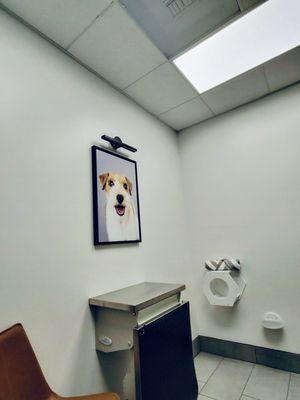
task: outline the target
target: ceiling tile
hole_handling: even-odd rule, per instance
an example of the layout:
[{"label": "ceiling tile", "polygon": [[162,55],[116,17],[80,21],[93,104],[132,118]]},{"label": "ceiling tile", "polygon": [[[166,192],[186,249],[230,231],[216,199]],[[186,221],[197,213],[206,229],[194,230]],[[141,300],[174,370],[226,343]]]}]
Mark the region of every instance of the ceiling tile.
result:
[{"label": "ceiling tile", "polygon": [[2,4],[41,32],[60,45],[65,48],[70,44],[72,40],[84,30],[111,2],[111,0],[89,0],[88,4],[81,0],[1,0]]},{"label": "ceiling tile", "polygon": [[197,97],[182,104],[158,116],[164,122],[176,130],[180,130],[188,127],[194,124],[212,117],[214,115],[201,98]]},{"label": "ceiling tile", "polygon": [[[122,0],[122,4],[124,4],[133,17],[168,58],[173,57],[197,40],[221,26],[236,16],[240,14],[240,10],[236,0],[206,0],[188,1],[178,0],[174,1],[168,0]],[[171,11],[176,9],[181,12],[175,12],[176,15]],[[186,8],[183,4],[187,4]]]},{"label": "ceiling tile", "polygon": [[274,91],[296,82],[300,80],[300,46],[276,58],[265,64],[265,68],[266,76],[268,82],[271,90]]},{"label": "ceiling tile", "polygon": [[240,8],[242,12],[257,5],[267,0],[238,0],[238,3]]},{"label": "ceiling tile", "polygon": [[114,4],[101,18],[97,19],[95,23],[70,47],[69,52],[74,55],[101,75],[116,86],[121,89],[126,87],[159,65],[167,60],[163,55],[147,37],[136,24],[127,13],[126,10],[117,4]]},{"label": "ceiling tile", "polygon": [[200,95],[213,111],[217,114],[224,112],[251,101],[259,98],[269,93],[269,91],[264,74],[263,67],[258,67],[249,71],[206,92]]},{"label": "ceiling tile", "polygon": [[186,101],[196,97],[198,94],[188,81],[183,77],[171,63],[166,62],[127,88],[124,92],[149,111],[157,115],[167,111],[181,104]]}]

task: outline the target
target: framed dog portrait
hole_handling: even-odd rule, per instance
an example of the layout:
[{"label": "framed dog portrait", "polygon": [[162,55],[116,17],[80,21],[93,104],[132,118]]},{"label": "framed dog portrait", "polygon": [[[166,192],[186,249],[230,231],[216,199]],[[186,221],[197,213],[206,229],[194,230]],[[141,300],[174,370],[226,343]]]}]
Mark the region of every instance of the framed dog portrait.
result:
[{"label": "framed dog portrait", "polygon": [[92,146],[92,167],[93,189],[93,212],[94,234],[94,245],[121,243],[128,243],[141,242],[141,231],[139,201],[138,189],[137,168],[136,162],[120,155],[96,146]]}]

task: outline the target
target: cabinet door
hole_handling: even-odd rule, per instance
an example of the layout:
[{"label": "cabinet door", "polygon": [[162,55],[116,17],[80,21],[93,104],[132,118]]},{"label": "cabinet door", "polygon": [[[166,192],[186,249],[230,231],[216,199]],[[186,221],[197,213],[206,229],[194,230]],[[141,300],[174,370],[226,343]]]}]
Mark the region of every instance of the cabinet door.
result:
[{"label": "cabinet door", "polygon": [[162,316],[134,330],[135,369],[136,373],[137,400],[196,400],[198,395],[198,389],[193,359],[189,308],[189,303],[185,302]]}]

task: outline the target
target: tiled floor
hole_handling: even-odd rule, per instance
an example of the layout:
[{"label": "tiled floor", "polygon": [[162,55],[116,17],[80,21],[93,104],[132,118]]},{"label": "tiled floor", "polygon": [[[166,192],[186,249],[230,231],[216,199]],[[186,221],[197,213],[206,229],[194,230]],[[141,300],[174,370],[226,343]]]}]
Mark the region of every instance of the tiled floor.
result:
[{"label": "tiled floor", "polygon": [[300,400],[300,375],[270,368],[264,366],[217,356],[212,354],[204,353],[200,353],[195,359],[195,367],[198,381],[199,393],[198,400],[296,400]]}]

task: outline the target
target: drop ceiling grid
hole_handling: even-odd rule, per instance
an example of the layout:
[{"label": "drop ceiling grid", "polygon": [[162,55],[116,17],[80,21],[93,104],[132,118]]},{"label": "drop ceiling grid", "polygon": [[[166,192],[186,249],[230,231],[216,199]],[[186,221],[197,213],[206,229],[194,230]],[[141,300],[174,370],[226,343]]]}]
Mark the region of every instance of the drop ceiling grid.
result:
[{"label": "drop ceiling grid", "polygon": [[[98,8],[94,9],[94,13],[89,12],[89,18],[85,20],[84,26],[76,10],[80,1],[75,3],[70,0],[64,1],[66,13],[55,11],[56,6],[61,4],[61,0],[54,0],[50,3],[44,2],[37,3],[36,0],[0,0],[0,7],[11,14],[16,16],[19,20],[23,19],[27,26],[32,27],[34,31],[60,47],[81,63],[101,76],[115,87],[122,90],[167,61],[165,55],[159,50],[120,4],[118,0],[92,0],[95,7],[98,3]],[[112,23],[110,27],[104,27],[106,34],[105,40],[101,40],[101,36],[97,36],[97,30],[101,32],[102,26],[108,21]],[[99,48],[97,53],[97,42],[102,43],[104,48]],[[63,24],[67,27],[62,33],[59,29]],[[107,39],[111,39],[111,45],[105,46]],[[72,5],[72,12],[67,12],[69,6]],[[66,30],[68,33],[67,38],[63,37]],[[111,55],[115,56],[114,61],[110,60]],[[61,18],[65,18],[66,22],[62,23]],[[32,15],[28,12],[33,9]],[[128,34],[127,41],[124,35]],[[94,45],[95,51],[91,51]],[[89,40],[90,35],[93,40]]]},{"label": "drop ceiling grid", "polygon": [[158,66],[166,61],[166,57],[156,47],[131,18],[127,14],[126,10],[117,3],[114,3],[108,10],[87,29],[85,33],[76,40],[69,49],[69,52],[90,66],[108,80],[112,81],[119,89],[123,89]]},{"label": "drop ceiling grid", "polygon": [[215,115],[203,101],[200,96],[198,96],[190,100],[163,113],[158,116],[159,119],[164,122],[178,131],[202,121],[211,118]]},{"label": "drop ceiling grid", "polygon": [[69,44],[97,18],[112,2],[112,0],[89,0],[89,8],[80,1],[64,0],[39,1],[33,0],[0,0],[0,6],[3,6],[18,16],[39,31],[65,49],[67,48]]},{"label": "drop ceiling grid", "polygon": [[[47,22],[45,29],[38,27],[36,23],[26,20],[23,14],[14,8],[16,4],[30,4],[41,5],[34,0],[4,0],[0,2],[0,7],[64,52],[99,78],[103,78],[110,83],[122,93],[167,124],[177,130],[184,128],[257,99],[267,94],[292,84],[300,80],[300,46],[256,68],[260,69],[259,73],[255,72],[256,79],[251,78],[252,70],[200,95],[175,66],[161,53],[144,32],[120,5],[118,0],[93,0],[94,14],[88,13],[89,17],[84,26],[80,24],[80,32],[77,25],[75,32],[73,26],[71,41],[65,41],[63,49],[58,38],[55,43],[53,37],[46,33],[50,23],[57,24],[55,17],[56,10],[52,10],[53,21]],[[75,45],[94,29],[96,25],[101,25],[113,10],[117,10],[117,15],[121,15],[126,26],[130,26],[134,33],[134,38],[136,47],[140,46],[140,41],[147,41],[146,50],[150,46],[157,58],[155,63],[150,55],[151,67],[147,61],[144,69],[133,76],[124,84],[117,86],[114,76],[108,77],[99,69],[72,51]],[[136,57],[132,53],[127,59],[127,64],[121,67],[129,69],[134,67],[136,63]],[[66,15],[66,24],[74,23],[74,18],[78,17],[78,11],[74,10],[74,16]],[[234,101],[228,108],[228,94],[234,94]],[[108,46],[105,56],[110,58],[112,48]],[[109,38],[114,33],[107,30],[105,38]],[[118,27],[118,16],[113,23]],[[13,9],[9,9],[9,4],[14,5]],[[66,0],[65,5],[70,4],[70,0]],[[116,74],[120,74],[120,69],[116,69]],[[52,7],[54,2],[58,2],[61,0],[53,0]],[[118,67],[123,64],[117,61]],[[246,0],[250,3],[256,0]],[[101,3],[101,10],[97,7]],[[121,50],[120,57],[124,55]],[[48,7],[50,3],[44,3]]]},{"label": "drop ceiling grid", "polygon": [[167,110],[162,112],[162,113],[156,115],[159,117],[163,116],[168,113],[181,107],[191,102],[192,101],[199,99],[199,101],[203,103],[204,107],[208,109],[213,115],[216,115],[213,111],[201,96],[199,93],[198,95],[187,100],[179,104],[174,106]]},{"label": "drop ceiling grid", "polygon": [[[18,10],[13,11],[5,6],[0,0],[0,9],[6,12],[11,16],[15,18],[20,22],[24,24],[28,28],[34,31],[34,32],[50,42],[53,45],[70,56],[73,60],[77,62],[101,79],[101,78],[110,83],[114,87],[119,90],[127,97],[128,97],[140,106],[155,116],[157,116],[157,112],[155,114],[131,97],[123,90],[116,86],[116,81],[109,79],[103,75],[102,71],[98,71],[91,65],[70,52],[66,47],[71,46],[66,44],[64,48],[58,43],[54,41],[43,32],[35,26],[22,18],[22,15],[17,14],[14,12]],[[76,33],[76,37],[71,40],[72,45],[79,39],[84,36],[87,31],[91,29],[98,19],[103,17],[111,8],[111,6],[116,6],[121,8],[118,2],[113,1],[109,2],[105,9],[102,10],[100,14],[96,15],[95,13],[95,18],[84,27],[80,34]],[[171,69],[175,69],[175,67],[168,61],[164,55],[162,55],[163,59],[163,63],[159,64],[146,73],[140,77],[136,78],[133,82],[129,84],[126,88],[132,84],[136,82],[164,64],[169,64]],[[181,79],[181,74],[178,73],[179,81],[185,80],[186,90],[190,91],[194,91],[193,87],[186,81],[186,77]],[[198,95],[195,91],[187,97],[188,99],[193,98]],[[144,34],[139,27],[138,30],[141,34],[141,35],[145,36],[145,32]],[[178,104],[182,104],[182,100],[175,103]],[[131,16],[127,18],[132,22]],[[8,3],[12,0],[6,0],[6,3]],[[162,53],[155,48],[160,54]],[[166,110],[170,109],[168,106]],[[27,1],[32,1],[30,0],[24,0]],[[133,23],[137,26],[135,22]],[[169,107],[172,108],[172,105]]]},{"label": "drop ceiling grid", "polygon": [[252,101],[269,93],[269,91],[262,67],[258,67],[251,70],[244,74],[237,77],[202,94],[202,96],[216,114],[220,114]]},{"label": "drop ceiling grid", "polygon": [[[268,82],[265,75],[264,66],[260,66],[228,81],[204,93],[198,94],[198,98],[203,104],[201,111],[199,108],[199,119],[194,114],[192,123],[200,122],[217,115],[230,110],[262,96],[270,92]],[[191,103],[194,99],[189,99],[159,114],[158,117],[165,122],[169,119],[169,116],[184,109],[189,113],[193,114],[192,111],[187,109],[186,105]],[[173,127],[178,130],[188,126],[189,125],[184,126],[180,123],[176,122]],[[251,81],[247,90],[247,79]],[[234,95],[233,99],[229,98],[232,91]],[[219,98],[223,104],[222,107],[219,102]],[[227,104],[231,105],[228,108]]]},{"label": "drop ceiling grid", "polygon": [[90,28],[91,28],[94,23],[95,23],[97,19],[101,19],[110,8],[114,5],[114,1],[111,1],[91,22],[84,28],[82,30],[77,36],[70,41],[70,43],[64,48],[68,51],[75,42]]},{"label": "drop ceiling grid", "polygon": [[265,63],[264,67],[266,76],[271,92],[275,91],[295,83],[299,82],[300,78],[300,46],[297,46],[286,53],[275,58],[266,63]]},{"label": "drop ceiling grid", "polygon": [[[238,107],[254,101],[269,94],[273,93],[286,87],[300,82],[300,45],[269,61],[210,90],[198,96],[205,101],[207,105],[213,109],[215,116],[234,109]],[[225,94],[229,89],[240,93],[235,93],[237,101],[226,109],[226,101],[223,99],[229,96]],[[198,118],[200,119],[190,125],[201,122],[209,118]],[[220,101],[223,96],[222,108],[220,104],[216,104],[214,100]],[[169,113],[167,112],[159,116],[165,123],[164,116]],[[247,97],[243,99],[243,92],[247,94]],[[174,126],[175,129],[184,129],[180,127]],[[181,106],[174,108],[178,110]],[[256,79],[252,79],[254,75]]]},{"label": "drop ceiling grid", "polygon": [[186,80],[170,62],[166,62],[143,78],[127,88],[124,92],[152,113],[158,115],[169,110],[175,106],[179,105],[189,100],[198,96],[198,92]]}]

